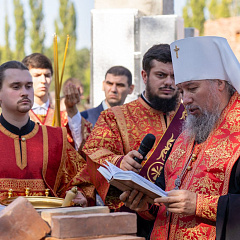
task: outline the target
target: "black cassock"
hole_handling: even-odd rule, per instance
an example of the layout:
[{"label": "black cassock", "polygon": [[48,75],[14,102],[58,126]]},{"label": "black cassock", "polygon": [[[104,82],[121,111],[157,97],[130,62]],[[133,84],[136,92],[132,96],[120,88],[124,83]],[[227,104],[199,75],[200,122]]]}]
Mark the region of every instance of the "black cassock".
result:
[{"label": "black cassock", "polygon": [[216,240],[239,240],[240,238],[240,162],[240,158],[239,158],[233,167],[231,174],[229,186],[229,193],[226,195],[220,197],[219,199],[217,212],[216,233]]}]

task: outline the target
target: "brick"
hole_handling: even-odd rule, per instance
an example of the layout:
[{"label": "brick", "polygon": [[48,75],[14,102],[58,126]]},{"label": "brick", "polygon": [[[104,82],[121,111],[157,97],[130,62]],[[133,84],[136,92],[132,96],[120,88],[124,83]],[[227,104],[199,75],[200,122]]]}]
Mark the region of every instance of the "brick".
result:
[{"label": "brick", "polygon": [[68,207],[64,208],[46,209],[41,209],[40,211],[42,219],[46,221],[50,226],[52,225],[51,221],[53,216],[66,215],[76,215],[87,214],[96,213],[94,214],[101,213],[109,213],[109,208],[106,206],[96,206],[92,207],[84,207],[86,208],[78,207]]},{"label": "brick", "polygon": [[46,234],[50,232],[50,228],[47,223],[43,220],[27,199],[23,197],[19,197],[15,200],[4,209],[0,213],[0,239],[3,240],[32,240],[36,240],[41,239],[46,236]]},{"label": "brick", "polygon": [[[128,235],[119,235],[117,236],[113,235],[115,236],[111,235],[113,236],[108,236],[92,237],[87,237],[71,238],[64,238],[64,240],[145,240],[145,238],[144,237],[140,237]],[[61,240],[60,238],[48,237],[46,238],[44,239],[46,240]]]},{"label": "brick", "polygon": [[51,236],[58,238],[72,238],[83,237],[98,236],[117,235],[121,235],[136,234],[137,230],[136,217],[136,213],[117,212],[119,213],[110,213],[88,214],[73,216],[52,216],[52,231]]}]

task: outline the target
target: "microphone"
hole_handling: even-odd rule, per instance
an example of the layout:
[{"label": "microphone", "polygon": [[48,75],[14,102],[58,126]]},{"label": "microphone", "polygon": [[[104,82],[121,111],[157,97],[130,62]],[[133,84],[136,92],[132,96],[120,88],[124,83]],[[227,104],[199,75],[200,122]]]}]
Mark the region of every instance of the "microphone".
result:
[{"label": "microphone", "polygon": [[144,159],[147,154],[152,148],[155,142],[155,138],[156,139],[154,135],[149,133],[143,138],[143,139],[138,150],[138,151],[143,157],[143,159],[140,159],[136,157],[133,158],[134,160],[141,164],[141,163]]}]

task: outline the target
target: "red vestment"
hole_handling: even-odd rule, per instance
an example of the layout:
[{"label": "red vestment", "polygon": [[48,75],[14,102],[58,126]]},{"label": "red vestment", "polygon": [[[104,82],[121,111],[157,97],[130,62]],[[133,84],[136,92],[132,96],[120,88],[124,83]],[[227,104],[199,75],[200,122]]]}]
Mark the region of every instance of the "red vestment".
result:
[{"label": "red vestment", "polygon": [[179,136],[174,145],[171,153],[165,165],[165,173],[166,191],[172,190],[175,186],[174,183],[178,175],[180,175],[184,166],[190,157],[191,153],[197,154],[197,158],[191,165],[192,169],[187,171],[180,188],[197,193],[196,214],[192,216],[186,216],[175,214],[170,214],[166,218],[166,210],[164,206],[160,207],[152,232],[151,239],[215,239],[216,235],[216,217],[218,200],[221,195],[226,195],[228,192],[229,183],[232,167],[239,157],[240,153],[240,138],[239,134],[240,130],[240,95],[236,92],[232,97],[220,117],[214,130],[211,132],[206,141],[194,147],[194,140],[188,141],[184,140],[184,132]]},{"label": "red vestment", "polygon": [[[122,158],[130,151],[138,149],[142,140],[148,132],[156,136],[156,141],[154,146],[147,156],[150,158],[154,150],[159,144],[168,129],[170,124],[175,117],[176,112],[166,115],[167,125],[163,113],[150,107],[141,97],[139,99],[124,105],[111,108],[102,112],[92,132],[83,148],[83,152],[87,155],[88,167],[88,171],[91,177],[91,181],[95,184],[96,189],[106,205],[113,209],[118,209],[124,204],[119,201],[119,192],[108,192],[114,189],[112,188],[109,189],[109,184],[101,174],[97,171],[98,167],[104,164],[106,160],[118,166],[120,166]],[[162,152],[152,161],[158,161],[155,159],[160,158],[158,166],[149,165],[148,169],[144,171],[143,175],[154,181],[161,172],[165,154],[170,148],[177,137],[181,129],[180,124],[175,126],[175,129],[169,129],[172,132],[162,145]],[[184,109],[181,108],[178,116],[176,122],[181,123],[180,118],[184,119]],[[148,164],[148,160],[142,162],[143,167]]]},{"label": "red vestment", "polygon": [[[37,122],[42,125],[52,126],[54,115],[54,109],[49,107],[46,115],[43,119],[45,120],[40,119],[32,110],[29,111],[30,119],[35,122]],[[79,149],[81,149],[86,141],[86,140],[90,134],[90,133],[92,129],[92,124],[86,120],[82,117],[81,118],[81,126],[82,140],[83,138],[81,145]],[[72,137],[71,131],[68,125],[68,118],[67,113],[66,111],[62,111],[60,112],[61,122],[61,126],[67,128],[67,137],[69,142],[75,147],[74,145],[74,141]]]},{"label": "red vestment", "polygon": [[65,192],[72,186],[78,186],[80,191],[82,191],[88,199],[90,205],[93,205],[94,201],[94,187],[90,182],[88,174],[85,172],[86,166],[86,162],[72,146],[67,140],[67,133],[66,128],[43,126],[36,124],[32,131],[29,134],[22,136],[19,142],[19,136],[10,132],[0,124],[0,154],[1,158],[0,165],[0,199],[7,198],[9,189],[13,189],[13,196],[24,196],[26,188],[30,188],[30,192],[29,196],[34,195],[38,196],[45,195],[45,189],[50,188],[50,196],[63,197],[65,196]]}]

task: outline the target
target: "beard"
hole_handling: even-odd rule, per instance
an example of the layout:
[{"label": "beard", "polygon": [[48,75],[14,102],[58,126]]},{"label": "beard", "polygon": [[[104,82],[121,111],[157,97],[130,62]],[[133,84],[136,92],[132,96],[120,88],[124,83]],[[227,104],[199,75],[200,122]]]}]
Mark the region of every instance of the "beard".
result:
[{"label": "beard", "polygon": [[[167,113],[175,110],[178,104],[179,98],[179,92],[177,91],[175,95],[172,96],[172,98],[168,99],[160,97],[152,93],[149,81],[146,84],[146,89],[148,100],[150,103],[152,108],[153,108],[156,110],[162,111],[163,113]],[[170,89],[175,91],[175,89],[171,87],[163,87],[166,89]]]},{"label": "beard", "polygon": [[186,120],[183,126],[183,130],[187,130],[185,135],[187,140],[193,138],[195,138],[195,140],[198,144],[204,142],[208,137],[210,133],[213,129],[216,123],[220,116],[220,113],[212,113],[205,110],[202,110],[202,115],[200,116],[188,115]]},{"label": "beard", "polygon": [[[183,126],[183,131],[186,130],[185,133],[185,140],[189,140],[193,138],[196,140],[194,141],[198,143],[198,144],[203,142],[206,141],[209,135],[216,125],[217,122],[221,114],[220,107],[220,100],[217,95],[212,92],[211,93],[211,98],[213,99],[213,103],[211,109],[214,109],[214,111],[210,111],[206,108],[204,109],[198,106],[199,109],[201,113],[201,115],[194,115],[188,114],[187,118]],[[187,110],[192,106],[190,105],[185,107]]]}]

